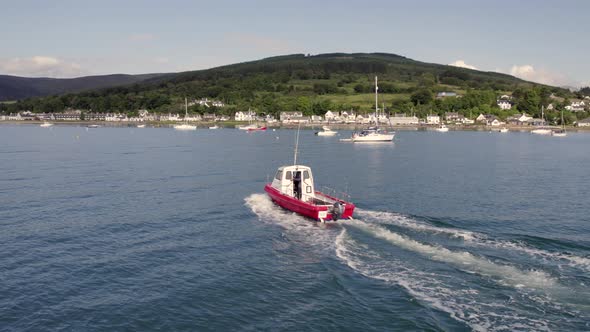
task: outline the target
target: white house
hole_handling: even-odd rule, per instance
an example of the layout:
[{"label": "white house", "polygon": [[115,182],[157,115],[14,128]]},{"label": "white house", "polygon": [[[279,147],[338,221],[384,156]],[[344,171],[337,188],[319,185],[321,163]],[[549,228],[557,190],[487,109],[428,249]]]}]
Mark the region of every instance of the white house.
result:
[{"label": "white house", "polygon": [[296,112],[281,112],[279,116],[280,121],[283,122],[288,121],[293,118],[298,118],[303,117],[303,116],[302,112],[294,111]]},{"label": "white house", "polygon": [[353,111],[347,112],[348,111],[344,111],[340,113],[341,120],[345,122],[346,123],[355,123],[356,121],[356,116]]},{"label": "white house", "polygon": [[180,118],[179,114],[175,114],[167,113],[169,114],[164,114],[160,115],[160,121],[179,121],[180,119]]},{"label": "white house", "polygon": [[585,102],[583,100],[581,101],[574,101],[570,103],[572,104],[565,106],[565,108],[566,110],[574,112],[581,112],[585,110],[585,106],[586,106]]},{"label": "white house", "polygon": [[289,123],[293,124],[296,123],[309,123],[311,122],[311,118],[307,116],[293,116],[281,121],[281,122],[286,124]]},{"label": "white house", "polygon": [[400,114],[396,114],[393,116],[389,118],[389,122],[393,125],[415,125],[419,124],[419,119],[415,116],[408,116],[404,113]]},{"label": "white house", "polygon": [[324,116],[325,120],[329,122],[332,121],[337,121],[336,119],[338,118],[339,120],[339,116],[330,110],[326,112]]},{"label": "white house", "polygon": [[585,119],[584,119],[577,122],[577,126],[580,127],[590,127],[590,117]]},{"label": "white house", "polygon": [[445,121],[455,123],[461,122],[461,121],[464,117],[463,115],[458,113],[459,112],[445,112]]},{"label": "white house", "polygon": [[200,114],[189,114],[191,115],[187,115],[184,119],[185,120],[188,122],[192,122],[201,121],[202,117]]},{"label": "white house", "polygon": [[485,122],[487,121],[487,117],[485,115],[481,114],[474,120],[477,122]]},{"label": "white house", "polygon": [[500,109],[504,110],[508,110],[512,108],[512,104],[507,100],[502,99],[498,100],[497,99],[497,104],[500,108]]},{"label": "white house", "polygon": [[456,97],[458,96],[456,92],[438,92],[436,96],[436,98],[454,97]]},{"label": "white house", "polygon": [[14,121],[18,121],[22,120],[22,118],[20,114],[21,113],[17,113],[15,114],[11,113],[10,115],[9,113],[8,120]]},{"label": "white house", "polygon": [[311,122],[318,123],[323,121],[323,117],[320,115],[312,115],[311,118]]},{"label": "white house", "polygon": [[251,121],[255,120],[256,114],[256,113],[249,110],[250,111],[246,112],[239,111],[235,113],[234,117],[236,121]]},{"label": "white house", "polygon": [[427,115],[426,119],[426,123],[429,124],[440,124],[440,116],[436,115]]},{"label": "white house", "polygon": [[495,118],[488,121],[488,125],[496,127],[494,126],[500,126],[505,124],[505,123],[500,121],[496,118]]}]

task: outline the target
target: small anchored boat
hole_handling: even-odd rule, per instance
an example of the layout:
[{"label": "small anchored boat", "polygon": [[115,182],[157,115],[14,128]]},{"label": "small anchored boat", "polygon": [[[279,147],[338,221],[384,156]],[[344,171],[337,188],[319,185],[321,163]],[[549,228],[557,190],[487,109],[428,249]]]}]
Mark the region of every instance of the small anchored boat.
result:
[{"label": "small anchored boat", "polygon": [[266,131],[267,129],[267,127],[265,126],[258,126],[256,125],[253,127],[245,129],[249,132],[256,131]]},{"label": "small anchored boat", "polygon": [[[272,182],[265,185],[265,190],[273,202],[285,209],[289,210],[304,216],[321,222],[330,221],[336,221],[339,219],[351,219],[355,208],[354,204],[327,194],[315,190],[314,185],[314,178],[310,167],[297,164],[297,144],[296,142],[294,162],[293,165],[279,167]],[[297,143],[298,141],[299,129],[297,135]]]},{"label": "small anchored boat", "polygon": [[40,127],[49,127],[53,126],[53,123],[45,122],[41,124],[40,123]]},{"label": "small anchored boat", "polygon": [[318,136],[333,136],[337,134],[337,132],[333,130],[326,126],[323,126],[322,129],[324,130],[314,133]]}]

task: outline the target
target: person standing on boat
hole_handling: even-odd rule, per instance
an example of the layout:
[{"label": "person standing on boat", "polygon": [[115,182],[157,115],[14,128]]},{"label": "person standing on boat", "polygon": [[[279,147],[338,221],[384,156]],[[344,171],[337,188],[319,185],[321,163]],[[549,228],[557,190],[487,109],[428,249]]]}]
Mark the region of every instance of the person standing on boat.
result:
[{"label": "person standing on boat", "polygon": [[294,195],[296,199],[301,200],[301,173],[300,171],[296,171],[295,170],[293,179],[294,189]]}]

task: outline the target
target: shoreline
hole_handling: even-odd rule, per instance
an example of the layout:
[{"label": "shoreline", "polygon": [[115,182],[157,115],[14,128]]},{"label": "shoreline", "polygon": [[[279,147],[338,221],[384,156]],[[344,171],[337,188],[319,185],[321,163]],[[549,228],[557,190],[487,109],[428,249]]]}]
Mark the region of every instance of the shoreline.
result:
[{"label": "shoreline", "polygon": [[[152,127],[171,127],[179,122],[158,122],[154,121],[140,122],[118,122],[96,121],[48,121],[55,125],[85,126],[90,125],[98,125],[106,127],[128,127],[132,128],[142,124]],[[496,127],[480,125],[446,125],[452,131],[497,131],[501,128],[506,128],[512,131],[517,131],[524,132],[533,130],[540,127],[530,126],[513,126],[509,125]],[[305,123],[300,126],[304,129],[320,130],[323,126],[328,126],[333,129],[346,130],[360,130],[370,125],[366,124],[348,124],[336,123],[332,124],[318,123]],[[247,122],[228,121],[224,122],[200,122],[190,123],[206,130],[208,126],[217,125],[222,128],[235,128],[241,125],[247,125]],[[398,125],[396,126],[381,126],[384,128],[388,128],[396,130],[405,131],[427,130],[436,128],[438,125]],[[0,125],[40,125],[46,121],[30,120],[2,120]],[[272,123],[265,126],[276,129],[295,129],[300,125],[294,124],[288,124]],[[565,126],[565,130],[573,132],[590,132],[590,127]],[[544,126],[549,128],[562,129],[558,126]]]}]

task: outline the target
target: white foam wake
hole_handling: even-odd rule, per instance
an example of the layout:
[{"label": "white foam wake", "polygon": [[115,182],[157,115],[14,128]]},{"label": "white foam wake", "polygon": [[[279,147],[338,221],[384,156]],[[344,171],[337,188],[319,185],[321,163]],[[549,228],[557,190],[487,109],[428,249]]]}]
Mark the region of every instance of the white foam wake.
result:
[{"label": "white foam wake", "polygon": [[393,259],[384,259],[352,239],[344,228],[335,240],[336,254],[345,264],[357,272],[367,277],[398,285],[404,288],[411,296],[433,308],[448,313],[452,318],[465,323],[476,331],[503,330],[521,329],[543,331],[549,330],[547,321],[517,314],[513,311],[505,310],[505,303],[496,301],[465,285],[452,285],[456,278],[449,276],[416,270],[405,265],[401,261]]},{"label": "white foam wake", "polygon": [[384,224],[391,224],[416,231],[437,234],[441,234],[455,238],[460,238],[467,244],[521,252],[530,256],[540,258],[546,261],[564,263],[572,267],[579,268],[590,272],[590,258],[583,257],[567,253],[553,252],[531,247],[521,243],[517,242],[493,239],[481,233],[445,227],[438,227],[426,224],[399,214],[388,212],[383,212],[357,209],[357,215],[373,222]]},{"label": "white foam wake", "polygon": [[475,272],[482,275],[495,278],[502,283],[516,287],[527,287],[542,290],[559,287],[557,281],[545,272],[541,271],[525,271],[512,266],[497,264],[481,257],[476,256],[468,252],[458,252],[452,251],[443,247],[424,244],[389,230],[383,227],[366,223],[361,221],[353,220],[349,224],[367,232],[378,238],[385,240],[401,248],[418,253],[431,259],[442,262],[450,263],[465,270]]},{"label": "white foam wake", "polygon": [[331,232],[325,232],[317,231],[323,228],[330,227],[325,224],[319,223],[315,223],[295,213],[285,210],[273,203],[271,199],[265,194],[252,194],[245,198],[245,204],[258,216],[260,220],[267,223],[278,225],[291,232],[290,234],[303,238],[310,243],[315,244],[319,244],[325,248],[329,248],[333,246],[335,233]]}]

